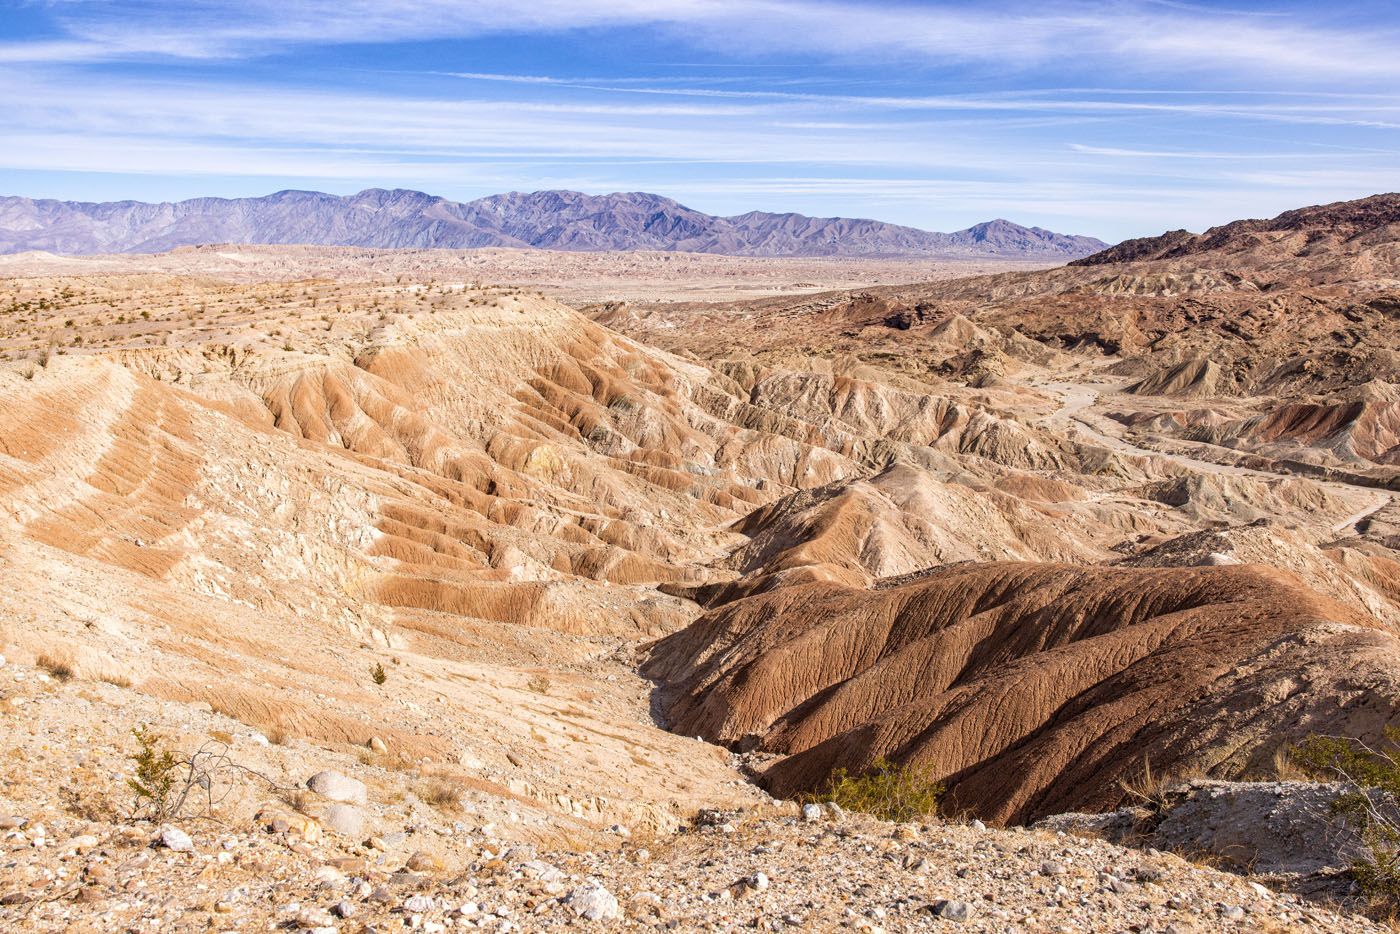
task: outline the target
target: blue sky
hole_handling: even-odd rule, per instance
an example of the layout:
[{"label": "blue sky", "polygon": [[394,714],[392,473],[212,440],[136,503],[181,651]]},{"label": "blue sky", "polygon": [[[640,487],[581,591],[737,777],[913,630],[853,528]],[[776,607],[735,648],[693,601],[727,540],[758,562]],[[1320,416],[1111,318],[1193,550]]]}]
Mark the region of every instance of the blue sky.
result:
[{"label": "blue sky", "polygon": [[0,0],[0,100],[5,128],[0,154],[0,193],[93,200],[255,195],[289,187],[350,193],[366,187],[412,187],[463,200],[510,189],[652,190],[714,214],[759,209],[872,217],[947,231],[995,216],[1113,240],[1400,189],[1400,4],[1390,1],[1198,3],[1163,0],[890,3],[867,0],[429,0],[182,0]]}]

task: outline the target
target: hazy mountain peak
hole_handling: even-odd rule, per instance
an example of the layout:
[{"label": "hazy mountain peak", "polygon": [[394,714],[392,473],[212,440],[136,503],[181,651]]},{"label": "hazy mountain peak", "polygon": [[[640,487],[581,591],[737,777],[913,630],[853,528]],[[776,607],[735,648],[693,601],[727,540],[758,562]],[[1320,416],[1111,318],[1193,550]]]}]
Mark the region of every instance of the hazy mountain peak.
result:
[{"label": "hazy mountain peak", "polygon": [[873,220],[753,211],[728,217],[705,214],[666,197],[648,192],[618,192],[596,195],[570,190],[512,191],[461,204],[416,190],[372,188],[347,196],[289,189],[258,198],[201,198],[157,205],[131,201],[102,203],[0,198],[0,252],[39,250],[68,253],[157,252],[178,246],[222,242],[435,248],[522,247],[585,251],[628,250],[682,251],[759,256],[976,255],[1068,260],[1101,250],[1107,245],[1092,238],[1062,235],[997,219],[954,233],[939,233]]}]

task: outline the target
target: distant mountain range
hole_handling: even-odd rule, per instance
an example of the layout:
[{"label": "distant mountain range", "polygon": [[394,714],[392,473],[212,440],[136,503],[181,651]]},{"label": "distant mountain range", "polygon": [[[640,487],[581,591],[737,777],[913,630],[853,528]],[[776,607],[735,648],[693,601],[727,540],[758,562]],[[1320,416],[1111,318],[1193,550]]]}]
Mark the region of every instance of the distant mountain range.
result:
[{"label": "distant mountain range", "polygon": [[1101,251],[1107,244],[1090,237],[1061,234],[997,219],[949,234],[863,219],[815,218],[792,213],[752,212],[730,217],[708,215],[661,196],[645,193],[586,194],[569,191],[514,192],[462,203],[410,190],[370,189],[348,197],[293,189],[255,198],[205,198],[159,203],[128,201],[99,203],[0,197],[0,253],[39,250],[61,253],[159,252],[186,245],[218,243],[309,244],[389,248],[534,248],[576,251],[643,250],[699,252],[751,256],[963,256],[1070,260]]}]

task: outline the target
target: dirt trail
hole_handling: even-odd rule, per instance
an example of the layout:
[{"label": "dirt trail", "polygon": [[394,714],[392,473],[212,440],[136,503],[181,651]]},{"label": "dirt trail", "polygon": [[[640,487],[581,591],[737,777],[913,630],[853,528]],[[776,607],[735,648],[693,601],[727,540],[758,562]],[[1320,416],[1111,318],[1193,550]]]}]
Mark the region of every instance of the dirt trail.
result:
[{"label": "dirt trail", "polygon": [[[1095,385],[1051,380],[1028,382],[1030,387],[1058,393],[1062,405],[1044,420],[1066,428],[1072,425],[1091,440],[1112,450],[1138,456],[1161,458],[1196,471],[1269,479],[1296,478],[1293,474],[1212,462],[1177,453],[1161,451],[1136,445],[1122,437],[1122,427],[1112,420],[1092,412],[1103,390]],[[1332,532],[1345,532],[1391,503],[1392,495],[1370,487],[1338,481],[1315,481],[1320,486],[1345,498],[1367,493],[1365,505],[1341,521],[1331,526]]]}]

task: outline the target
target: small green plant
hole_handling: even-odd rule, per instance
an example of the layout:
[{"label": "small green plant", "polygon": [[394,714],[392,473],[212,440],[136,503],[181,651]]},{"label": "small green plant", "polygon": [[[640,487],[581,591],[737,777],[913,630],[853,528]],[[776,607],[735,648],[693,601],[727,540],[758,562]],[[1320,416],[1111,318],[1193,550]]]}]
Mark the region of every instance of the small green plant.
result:
[{"label": "small green plant", "polygon": [[802,802],[831,801],[848,810],[866,813],[887,821],[908,822],[936,813],[939,800],[944,790],[943,784],[933,779],[927,768],[914,764],[899,766],[881,757],[864,773],[854,777],[844,768],[834,769],[819,793],[801,797]]},{"label": "small green plant", "polygon": [[132,818],[163,822],[180,817],[187,804],[194,806],[196,818],[211,816],[226,797],[246,780],[255,779],[276,790],[282,790],[276,782],[259,772],[233,761],[224,734],[204,744],[187,756],[181,756],[165,745],[165,737],[146,726],[140,726],[131,731],[137,742],[137,751],[127,758],[135,764],[134,774],[126,783],[135,797]]},{"label": "small green plant", "polygon": [[1385,735],[1389,748],[1375,749],[1360,740],[1342,737],[1314,735],[1289,751],[1290,762],[1314,779],[1342,782],[1347,789],[1332,802],[1331,809],[1357,836],[1359,852],[1352,861],[1352,874],[1365,894],[1392,912],[1400,907],[1400,728],[1386,726]]},{"label": "small green plant", "polygon": [[144,725],[131,730],[138,743],[138,750],[128,758],[135,764],[135,775],[126,782],[136,797],[135,812],[158,823],[177,814],[186,796],[179,790],[182,783],[181,762],[170,749],[163,745],[164,737]]},{"label": "small green plant", "polygon": [[376,685],[383,685],[387,679],[387,674],[381,663],[376,662],[370,668],[370,674],[373,681]]}]

